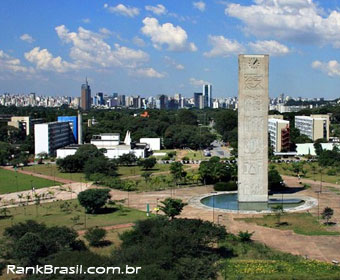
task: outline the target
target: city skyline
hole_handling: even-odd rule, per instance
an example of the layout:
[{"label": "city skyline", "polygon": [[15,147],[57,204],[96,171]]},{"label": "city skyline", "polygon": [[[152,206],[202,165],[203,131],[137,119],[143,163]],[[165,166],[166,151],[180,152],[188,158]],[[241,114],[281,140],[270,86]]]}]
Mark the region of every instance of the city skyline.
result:
[{"label": "city skyline", "polygon": [[0,92],[21,93],[35,92],[39,95],[80,96],[79,86],[87,75],[93,95],[98,92],[148,96],[155,96],[160,94],[190,96],[200,91],[204,82],[214,86],[214,98],[237,96],[237,53],[268,53],[270,57],[269,96],[273,97],[283,93],[291,96],[337,98],[340,84],[340,60],[337,50],[340,45],[340,26],[337,0],[318,3],[311,0],[266,0],[218,2],[206,1],[149,1],[143,4],[138,1],[100,1],[83,3],[79,1],[33,1],[26,3],[15,1],[2,1],[0,5],[2,40],[0,44]]}]

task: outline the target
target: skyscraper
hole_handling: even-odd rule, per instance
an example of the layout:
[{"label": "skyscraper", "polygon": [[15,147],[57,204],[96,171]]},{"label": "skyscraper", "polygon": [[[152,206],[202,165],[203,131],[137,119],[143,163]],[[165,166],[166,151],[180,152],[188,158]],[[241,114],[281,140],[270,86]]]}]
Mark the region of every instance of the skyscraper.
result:
[{"label": "skyscraper", "polygon": [[87,77],[86,79],[86,83],[81,85],[81,109],[85,111],[88,111],[91,107],[91,90],[89,85],[88,84]]},{"label": "skyscraper", "polygon": [[210,84],[204,84],[203,87],[203,93],[204,107],[208,107],[211,108],[212,106],[212,85]]},{"label": "skyscraper", "polygon": [[200,102],[200,98],[202,98],[202,93],[198,92],[195,92],[194,95],[194,106],[197,108],[201,108]]}]

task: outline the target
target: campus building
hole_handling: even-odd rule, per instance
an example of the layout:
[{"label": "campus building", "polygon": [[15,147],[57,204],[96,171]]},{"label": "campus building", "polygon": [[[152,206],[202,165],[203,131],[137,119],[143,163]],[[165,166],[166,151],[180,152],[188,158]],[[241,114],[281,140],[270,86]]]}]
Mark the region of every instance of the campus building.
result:
[{"label": "campus building", "polygon": [[12,116],[10,120],[6,125],[18,128],[20,130],[24,131],[27,136],[33,133],[34,124],[43,123],[43,119],[32,119],[31,117],[27,116]]},{"label": "campus building", "polygon": [[289,151],[290,145],[290,139],[289,122],[282,119],[276,118],[269,118],[268,121],[268,131],[270,140],[270,144],[273,148],[273,151],[276,152]]},{"label": "campus building", "polygon": [[[128,130],[124,141],[120,141],[120,133],[105,133],[97,135],[93,135],[90,143],[95,146],[99,149],[104,149],[104,155],[110,159],[117,158],[125,154],[133,153],[137,158],[144,158],[148,156],[150,151],[150,146],[147,142],[151,142],[154,146],[158,142],[150,138],[144,138],[143,142],[137,143],[132,142],[131,139],[130,133]],[[57,150],[57,158],[65,158],[66,156],[75,154],[80,145],[69,145],[71,146],[64,147]]]},{"label": "campus building", "polygon": [[69,123],[71,129],[73,133],[75,143],[79,142],[78,141],[78,117],[76,116],[58,116],[57,121],[60,122],[65,122]]},{"label": "campus building", "polygon": [[314,141],[318,139],[325,138],[328,142],[329,138],[329,130],[330,122],[329,115],[313,115],[309,116],[295,116],[295,127],[299,130],[301,134],[305,135]]},{"label": "campus building", "polygon": [[41,153],[46,153],[50,155],[56,155],[56,150],[62,147],[75,143],[74,135],[69,122],[51,122],[49,123],[36,124],[34,127],[35,143],[35,154],[36,156]]}]

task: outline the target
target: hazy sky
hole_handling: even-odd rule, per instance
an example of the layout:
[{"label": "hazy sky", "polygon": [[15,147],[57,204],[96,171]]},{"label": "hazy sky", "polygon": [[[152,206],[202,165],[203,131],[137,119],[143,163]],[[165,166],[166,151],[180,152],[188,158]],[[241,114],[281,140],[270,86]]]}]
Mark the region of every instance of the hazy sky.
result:
[{"label": "hazy sky", "polygon": [[270,55],[270,96],[276,96],[282,92],[291,96],[336,98],[340,95],[340,0],[319,1],[305,0],[193,1],[185,0],[152,1],[64,0],[0,0],[0,93],[6,92],[21,93],[35,92],[39,94],[80,96],[80,87],[87,76],[93,92],[149,95],[181,93],[185,96],[192,96],[194,91],[201,91],[202,83],[207,82],[213,84],[213,95],[217,97],[233,96],[237,94],[237,53],[265,53]]}]

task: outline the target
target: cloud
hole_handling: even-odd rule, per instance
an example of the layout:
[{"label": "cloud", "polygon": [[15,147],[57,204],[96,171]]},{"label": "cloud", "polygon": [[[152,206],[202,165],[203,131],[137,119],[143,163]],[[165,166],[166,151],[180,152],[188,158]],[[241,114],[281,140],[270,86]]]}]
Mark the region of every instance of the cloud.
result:
[{"label": "cloud", "polygon": [[133,39],[133,43],[138,46],[140,47],[144,47],[146,44],[143,39],[137,36],[136,35]]},{"label": "cloud", "polygon": [[195,8],[201,11],[202,12],[204,12],[206,7],[206,5],[203,1],[199,1],[197,2],[193,2],[193,4],[194,8]]},{"label": "cloud", "polygon": [[245,51],[245,48],[239,43],[235,40],[230,40],[226,38],[223,36],[217,36],[209,35],[208,37],[209,43],[214,47],[208,52],[204,52],[204,56],[209,57],[216,57],[218,56],[227,57],[233,54],[236,54],[241,53]]},{"label": "cloud", "polygon": [[35,41],[33,37],[30,35],[26,33],[24,35],[23,33],[20,37],[21,40],[29,43],[33,43]]},{"label": "cloud", "polygon": [[143,34],[151,38],[155,48],[160,49],[162,48],[162,45],[167,45],[167,50],[172,51],[196,51],[197,49],[194,43],[190,43],[187,41],[188,37],[186,31],[179,26],[175,26],[171,23],[165,23],[160,25],[157,19],[155,18],[146,17],[143,21],[144,25],[141,30]]},{"label": "cloud", "polygon": [[321,9],[311,0],[254,0],[253,5],[242,5],[233,3],[226,5],[225,14],[239,19],[244,23],[244,32],[260,37],[268,37],[288,40],[301,43],[324,44],[332,44],[335,48],[340,48],[340,12],[333,10],[327,13]]},{"label": "cloud", "polygon": [[136,50],[115,44],[113,48],[104,41],[103,34],[99,34],[85,29],[81,27],[78,28],[78,32],[71,32],[63,25],[55,27],[55,29],[59,37],[63,42],[72,44],[70,52],[70,57],[74,60],[76,64],[83,67],[100,66],[105,68],[112,67],[122,67],[131,68],[136,67],[142,63],[149,60],[149,55],[141,50]]},{"label": "cloud", "polygon": [[328,62],[323,62],[316,60],[311,65],[313,69],[316,69],[321,71],[325,73],[329,76],[332,77],[336,76],[340,76],[340,64],[339,62],[335,60],[331,60]]},{"label": "cloud", "polygon": [[191,85],[199,87],[197,86],[201,86],[205,84],[210,84],[209,82],[202,80],[198,80],[194,78],[190,78],[189,81]]},{"label": "cloud", "polygon": [[271,56],[277,56],[284,55],[290,53],[290,49],[286,46],[274,40],[270,40],[268,41],[262,41],[250,42],[249,45],[252,50],[257,53],[273,55]]},{"label": "cloud", "polygon": [[177,63],[176,61],[171,58],[167,56],[164,57],[166,64],[167,62],[167,65],[171,66],[178,70],[184,70],[185,67],[181,64]]},{"label": "cloud", "polygon": [[164,73],[160,73],[155,70],[156,69],[150,68],[140,68],[132,71],[130,71],[130,75],[138,77],[153,78],[164,78],[165,76],[165,74]]},{"label": "cloud", "polygon": [[57,57],[53,57],[53,55],[46,49],[41,49],[40,51],[40,47],[35,47],[35,48],[28,52],[24,54],[26,59],[30,62],[36,65],[36,68],[40,70],[44,70],[60,72],[65,72],[72,69],[76,69],[77,67],[76,65],[65,61],[59,56]]},{"label": "cloud", "polygon": [[155,6],[145,6],[145,10],[149,11],[159,16],[162,15],[166,14],[167,12],[167,10],[164,5],[160,4],[159,4]]},{"label": "cloud", "polygon": [[0,71],[3,72],[22,73],[34,73],[34,69],[31,67],[27,67],[22,65],[20,59],[16,58],[13,57],[9,55],[2,50],[0,50]]},{"label": "cloud", "polygon": [[90,23],[91,22],[90,18],[85,18],[81,20],[83,21],[81,22],[86,23]]},{"label": "cloud", "polygon": [[117,14],[129,17],[134,17],[138,15],[139,15],[140,12],[138,8],[134,7],[126,6],[123,4],[119,4],[116,6],[109,6],[106,2],[104,5],[104,8],[108,10],[111,13]]}]

